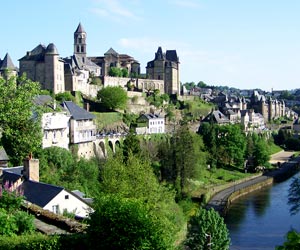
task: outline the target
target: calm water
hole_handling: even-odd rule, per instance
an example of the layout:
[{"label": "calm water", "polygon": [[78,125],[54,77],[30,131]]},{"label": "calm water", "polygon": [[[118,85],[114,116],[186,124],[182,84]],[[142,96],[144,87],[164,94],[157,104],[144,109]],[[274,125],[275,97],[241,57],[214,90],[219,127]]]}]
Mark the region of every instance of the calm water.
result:
[{"label": "calm water", "polygon": [[267,250],[274,250],[276,245],[283,244],[285,235],[292,227],[300,232],[300,212],[295,215],[290,215],[288,201],[288,190],[293,179],[300,176],[299,173],[293,177],[283,182],[254,192],[235,201],[230,208],[229,212],[224,219],[230,232],[230,236],[232,244],[230,248],[232,250],[256,250],[260,249]]}]

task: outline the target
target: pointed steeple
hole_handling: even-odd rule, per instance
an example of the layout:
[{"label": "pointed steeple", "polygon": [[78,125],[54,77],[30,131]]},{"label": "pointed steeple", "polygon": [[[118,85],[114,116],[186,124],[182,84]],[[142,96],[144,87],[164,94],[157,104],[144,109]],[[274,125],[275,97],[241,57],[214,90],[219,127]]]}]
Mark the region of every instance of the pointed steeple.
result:
[{"label": "pointed steeple", "polygon": [[0,68],[1,72],[3,70],[9,69],[10,70],[16,70],[16,68],[13,63],[11,58],[8,53],[7,53],[4,58],[1,64],[0,63]]},{"label": "pointed steeple", "polygon": [[81,59],[81,63],[85,64],[86,62],[86,32],[80,22],[75,32],[74,33],[74,55]]}]

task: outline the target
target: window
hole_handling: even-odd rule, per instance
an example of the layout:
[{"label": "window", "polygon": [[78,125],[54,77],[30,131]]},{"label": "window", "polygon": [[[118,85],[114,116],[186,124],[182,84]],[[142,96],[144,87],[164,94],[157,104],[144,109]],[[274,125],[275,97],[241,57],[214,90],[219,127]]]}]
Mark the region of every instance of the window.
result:
[{"label": "window", "polygon": [[69,195],[65,195],[65,199],[69,199]]},{"label": "window", "polygon": [[45,139],[48,139],[48,132],[46,131],[45,130],[44,135]]},{"label": "window", "polygon": [[81,52],[80,51],[80,47],[78,45],[76,51],[77,49],[77,53]]},{"label": "window", "polygon": [[53,205],[52,208],[52,212],[56,214],[60,213],[59,212],[59,205]]}]

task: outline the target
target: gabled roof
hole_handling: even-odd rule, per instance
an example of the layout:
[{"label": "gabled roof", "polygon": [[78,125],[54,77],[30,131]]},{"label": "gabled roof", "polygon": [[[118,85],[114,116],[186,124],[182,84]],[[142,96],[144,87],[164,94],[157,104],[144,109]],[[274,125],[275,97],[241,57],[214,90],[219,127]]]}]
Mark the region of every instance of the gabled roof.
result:
[{"label": "gabled roof", "polygon": [[20,190],[23,190],[24,194],[26,200],[39,206],[42,207],[46,206],[49,202],[59,194],[65,188],[61,187],[52,185],[39,182],[31,181],[32,180],[28,180],[23,182],[20,186]]},{"label": "gabled roof", "polygon": [[103,54],[105,55],[112,54],[116,56],[120,55],[112,48],[111,48],[105,53]]},{"label": "gabled roof", "polygon": [[223,124],[230,123],[230,120],[222,113],[218,110],[214,110],[216,111],[213,111],[205,117],[202,121],[203,122],[215,122],[219,124]]},{"label": "gabled roof", "polygon": [[11,70],[15,70],[16,68],[13,63],[11,58],[7,52],[3,60],[2,59],[2,63],[0,59],[0,70],[10,69]]},{"label": "gabled roof", "polygon": [[82,108],[77,105],[71,101],[64,101],[62,104],[63,107],[68,110],[72,117],[72,119],[77,120],[90,120],[95,118],[95,115],[94,115]]}]

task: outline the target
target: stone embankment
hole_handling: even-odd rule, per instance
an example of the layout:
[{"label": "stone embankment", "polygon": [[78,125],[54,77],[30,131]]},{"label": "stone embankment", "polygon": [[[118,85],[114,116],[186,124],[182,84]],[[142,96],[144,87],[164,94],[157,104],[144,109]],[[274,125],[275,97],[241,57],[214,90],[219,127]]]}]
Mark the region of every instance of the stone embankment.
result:
[{"label": "stone embankment", "polygon": [[[284,180],[288,178],[294,174],[299,171],[300,161],[300,157],[293,158],[293,152],[287,153],[283,151],[275,155],[272,158],[273,163],[278,163],[278,169],[273,171],[267,172],[261,175],[248,180],[237,183],[231,183],[231,186],[220,191],[215,194],[210,200],[207,205],[207,209],[212,208],[219,212],[221,215],[225,214],[231,203],[233,201],[238,198],[251,192],[259,189],[265,186],[270,185],[274,182],[279,182]],[[276,161],[278,157],[282,160]]]}]

